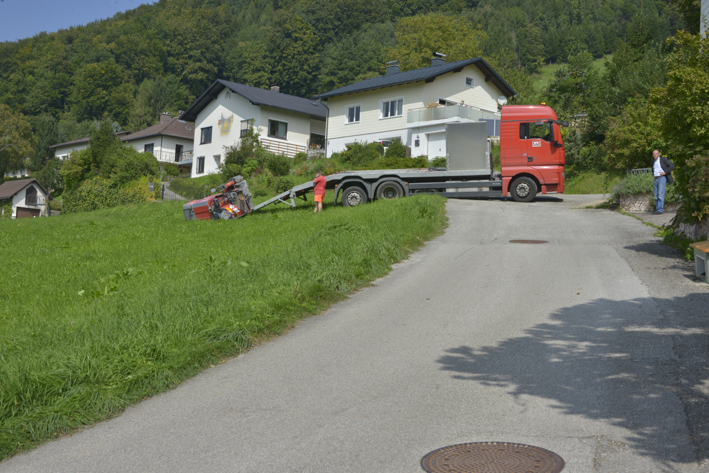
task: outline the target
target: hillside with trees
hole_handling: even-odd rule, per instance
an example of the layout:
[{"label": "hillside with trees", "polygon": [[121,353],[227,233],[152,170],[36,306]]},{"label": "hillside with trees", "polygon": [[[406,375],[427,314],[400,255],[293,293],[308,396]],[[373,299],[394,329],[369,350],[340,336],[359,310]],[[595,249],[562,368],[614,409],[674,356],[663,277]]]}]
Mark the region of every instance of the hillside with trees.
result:
[{"label": "hillside with trees", "polygon": [[[569,173],[619,171],[645,165],[655,146],[677,155],[693,153],[686,150],[707,149],[706,132],[696,129],[692,147],[686,146],[685,135],[671,128],[691,116],[703,117],[701,110],[675,109],[668,112],[670,91],[665,84],[691,76],[688,67],[701,73],[706,53],[700,53],[699,0],[431,0],[385,0],[381,3],[358,0],[163,0],[83,26],[0,45],[0,120],[11,120],[15,125],[0,123],[0,129],[24,140],[16,148],[0,150],[0,172],[16,168],[31,146],[29,169],[39,171],[51,156],[50,144],[89,136],[102,120],[112,121],[114,129],[134,131],[155,123],[160,112],[183,110],[218,77],[263,88],[276,83],[282,92],[305,97],[384,73],[385,62],[398,59],[405,70],[427,65],[433,51],[446,53],[450,61],[482,55],[518,93],[512,103],[549,103],[561,118],[571,120],[574,125],[566,138]],[[547,86],[537,91],[531,80],[543,64],[562,63]],[[608,55],[603,72],[592,66],[593,60]]]}]

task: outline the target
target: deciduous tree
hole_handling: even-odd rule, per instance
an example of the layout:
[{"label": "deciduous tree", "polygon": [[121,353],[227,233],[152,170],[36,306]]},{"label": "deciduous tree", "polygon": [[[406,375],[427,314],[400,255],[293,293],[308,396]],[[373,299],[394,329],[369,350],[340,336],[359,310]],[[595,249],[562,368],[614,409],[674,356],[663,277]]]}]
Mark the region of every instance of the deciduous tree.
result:
[{"label": "deciduous tree", "polygon": [[6,105],[0,103],[0,176],[4,176],[6,172],[22,169],[26,164],[26,159],[31,156],[34,138],[30,124],[24,116],[20,113],[15,113]]},{"label": "deciduous tree", "polygon": [[472,23],[465,18],[453,16],[448,16],[438,13],[433,13],[400,19],[396,27],[396,47],[389,52],[388,59],[400,61],[402,70],[409,70],[430,66],[432,54],[438,52],[445,54],[449,62],[479,57],[482,53],[481,44],[487,37],[486,33],[474,27]]}]

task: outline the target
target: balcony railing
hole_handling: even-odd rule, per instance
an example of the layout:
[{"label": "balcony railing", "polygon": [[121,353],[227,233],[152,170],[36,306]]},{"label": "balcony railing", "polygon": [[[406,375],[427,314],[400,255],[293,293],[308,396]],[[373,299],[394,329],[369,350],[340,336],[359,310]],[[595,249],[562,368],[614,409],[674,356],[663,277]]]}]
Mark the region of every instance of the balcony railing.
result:
[{"label": "balcony railing", "polygon": [[452,105],[450,106],[443,106],[435,108],[425,108],[410,110],[407,114],[407,123],[413,123],[437,120],[452,119],[456,118],[473,121],[477,121],[481,119],[500,119],[500,114],[461,105]]},{"label": "balcony railing", "polygon": [[306,146],[295,143],[282,140],[264,138],[260,138],[261,144],[267,150],[275,154],[280,154],[292,158],[299,152],[306,153]]},{"label": "balcony railing", "polygon": [[43,205],[45,202],[44,196],[36,195],[34,196],[26,196],[25,199],[25,204],[28,205]]},{"label": "balcony railing", "polygon": [[176,153],[171,151],[162,151],[153,151],[152,153],[158,161],[163,162],[177,163],[187,159],[192,159],[193,151],[187,151],[180,153],[176,158]]}]

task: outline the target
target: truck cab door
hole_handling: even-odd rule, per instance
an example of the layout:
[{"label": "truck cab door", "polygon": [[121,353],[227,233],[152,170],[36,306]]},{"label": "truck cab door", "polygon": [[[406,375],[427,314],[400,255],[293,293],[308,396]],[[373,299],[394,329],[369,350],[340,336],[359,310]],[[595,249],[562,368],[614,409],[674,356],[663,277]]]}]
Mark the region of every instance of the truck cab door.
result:
[{"label": "truck cab door", "polygon": [[532,122],[520,123],[520,137],[523,144],[523,157],[525,162],[521,164],[531,167],[560,164],[563,154],[563,149],[557,145],[555,138],[555,134],[559,134],[558,126],[551,122],[536,121],[538,122]]}]

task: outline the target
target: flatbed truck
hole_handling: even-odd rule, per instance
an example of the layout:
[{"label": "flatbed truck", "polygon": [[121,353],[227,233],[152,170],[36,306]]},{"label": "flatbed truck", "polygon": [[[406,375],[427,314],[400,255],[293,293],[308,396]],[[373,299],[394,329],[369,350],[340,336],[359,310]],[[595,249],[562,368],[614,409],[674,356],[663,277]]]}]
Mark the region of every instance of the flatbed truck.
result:
[{"label": "flatbed truck", "polygon": [[[511,105],[501,107],[500,150],[501,172],[494,171],[490,140],[487,135],[487,124],[482,122],[450,123],[446,125],[447,164],[444,168],[346,171],[326,176],[326,188],[335,190],[335,203],[339,202],[344,206],[357,206],[374,200],[406,197],[418,193],[434,193],[453,198],[486,198],[511,196],[514,201],[530,202],[539,194],[552,194],[563,193],[565,180],[565,152],[560,126],[567,126],[566,122],[559,122],[554,111],[546,105]],[[314,189],[313,181],[292,188],[256,206],[247,205],[246,214],[279,202],[295,207],[294,198],[306,199],[306,195]],[[199,218],[193,210],[196,200],[183,206],[187,220]],[[232,218],[224,212],[222,218]]]}]

